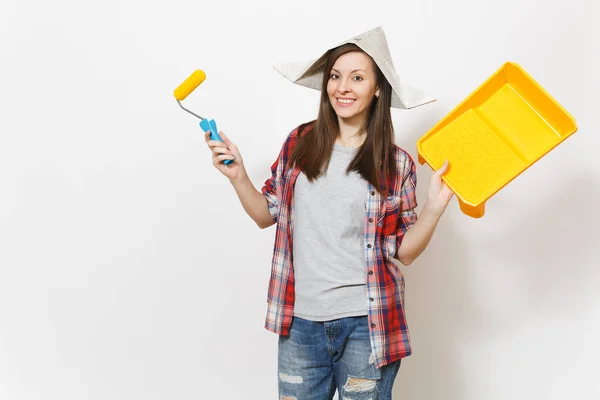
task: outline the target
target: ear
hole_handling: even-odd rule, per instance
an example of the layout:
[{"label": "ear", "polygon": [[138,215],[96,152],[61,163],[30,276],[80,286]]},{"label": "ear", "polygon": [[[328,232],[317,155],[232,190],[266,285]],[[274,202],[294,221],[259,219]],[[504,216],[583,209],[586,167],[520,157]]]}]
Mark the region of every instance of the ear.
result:
[{"label": "ear", "polygon": [[380,94],[380,89],[378,88],[375,93],[375,97],[376,97],[378,98]]}]

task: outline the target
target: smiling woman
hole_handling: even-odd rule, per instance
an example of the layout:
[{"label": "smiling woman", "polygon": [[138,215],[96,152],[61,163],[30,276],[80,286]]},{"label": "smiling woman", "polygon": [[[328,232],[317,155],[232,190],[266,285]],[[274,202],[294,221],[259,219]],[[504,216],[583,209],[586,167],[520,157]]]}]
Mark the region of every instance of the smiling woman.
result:
[{"label": "smiling woman", "polygon": [[[327,93],[333,108],[340,120],[346,124],[351,125],[355,124],[361,120],[366,121],[368,113],[372,100],[379,96],[379,91],[377,83],[382,80],[376,75],[375,66],[371,58],[361,51],[354,50],[355,45],[346,45],[338,50],[343,53],[336,61],[331,71],[327,85]],[[356,67],[360,68],[352,69]]]},{"label": "smiling woman", "polygon": [[303,77],[313,75],[322,69],[322,87],[318,119],[314,125],[314,129],[300,140],[289,158],[292,165],[303,160],[303,173],[311,181],[320,176],[325,165],[329,163],[334,144],[355,148],[363,148],[348,166],[348,170],[357,172],[379,190],[385,190],[381,182],[386,180],[395,173],[394,138],[390,107],[392,88],[371,56],[355,44],[348,43],[328,51],[310,68],[304,73]]},{"label": "smiling woman", "polygon": [[[231,182],[245,210],[262,229],[277,223],[265,328],[280,335],[278,359],[280,399],[332,398],[337,389],[342,398],[389,399],[401,359],[411,354],[410,342],[404,312],[404,277],[392,259],[409,264],[425,249],[452,194],[441,180],[442,169],[434,174],[430,183],[427,202],[419,219],[416,213],[416,169],[412,158],[395,144],[390,107],[409,108],[428,103],[430,99],[400,84],[391,64],[384,33],[379,27],[328,51],[292,80],[321,90],[318,118],[293,129],[284,144],[261,191],[256,190],[248,178],[239,149],[223,134],[224,143],[206,140],[213,154],[213,163]],[[222,164],[225,159],[235,159],[230,166]],[[287,71],[298,71],[292,64]]]}]

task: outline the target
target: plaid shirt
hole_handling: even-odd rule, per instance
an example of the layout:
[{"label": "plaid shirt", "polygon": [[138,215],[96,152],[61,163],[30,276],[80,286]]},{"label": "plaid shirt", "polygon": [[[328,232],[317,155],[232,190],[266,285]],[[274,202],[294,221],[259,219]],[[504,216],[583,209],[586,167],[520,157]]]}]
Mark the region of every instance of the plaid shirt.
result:
[{"label": "plaid shirt", "polygon": [[[369,182],[366,200],[364,237],[365,241],[366,280],[372,356],[377,368],[412,354],[404,309],[404,293],[405,283],[403,275],[397,264],[392,261],[407,230],[416,222],[417,216],[414,210],[417,205],[415,193],[416,181],[416,169],[412,158],[396,145],[397,174],[389,179],[387,185],[389,195],[383,197]],[[277,223],[271,274],[268,290],[267,312],[265,326],[267,330],[283,335],[289,335],[294,311],[295,292],[292,247],[294,216],[292,212],[294,184],[301,171],[298,167],[290,168],[286,165],[293,148],[306,125],[301,125],[293,130],[286,140],[278,158],[272,166],[272,176],[267,180],[262,188],[273,221]]]}]

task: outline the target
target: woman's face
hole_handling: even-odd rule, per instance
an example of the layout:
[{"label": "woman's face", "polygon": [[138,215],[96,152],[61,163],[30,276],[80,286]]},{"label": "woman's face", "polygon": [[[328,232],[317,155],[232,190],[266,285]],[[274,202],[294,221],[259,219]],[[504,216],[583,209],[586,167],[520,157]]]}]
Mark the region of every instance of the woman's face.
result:
[{"label": "woman's face", "polygon": [[365,54],[361,52],[350,52],[339,57],[334,64],[327,85],[327,93],[331,104],[338,117],[338,118],[358,123],[362,123],[367,118],[371,104],[375,95],[379,95],[379,89],[377,88],[375,71],[372,60]]}]

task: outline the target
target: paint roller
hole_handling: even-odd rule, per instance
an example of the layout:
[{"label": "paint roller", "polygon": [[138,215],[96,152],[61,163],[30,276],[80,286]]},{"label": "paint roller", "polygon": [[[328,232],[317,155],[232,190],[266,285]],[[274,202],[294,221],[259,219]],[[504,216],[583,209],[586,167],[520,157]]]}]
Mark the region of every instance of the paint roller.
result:
[{"label": "paint roller", "polygon": [[[184,107],[181,102],[203,82],[206,78],[206,74],[201,70],[196,70],[182,83],[174,90],[174,96],[181,108],[185,111],[200,119],[200,127],[205,132],[210,131],[210,139],[223,142],[223,141],[218,132],[216,124],[214,120],[209,120],[200,116]],[[226,166],[234,162],[234,160],[228,159],[223,161]]]}]

